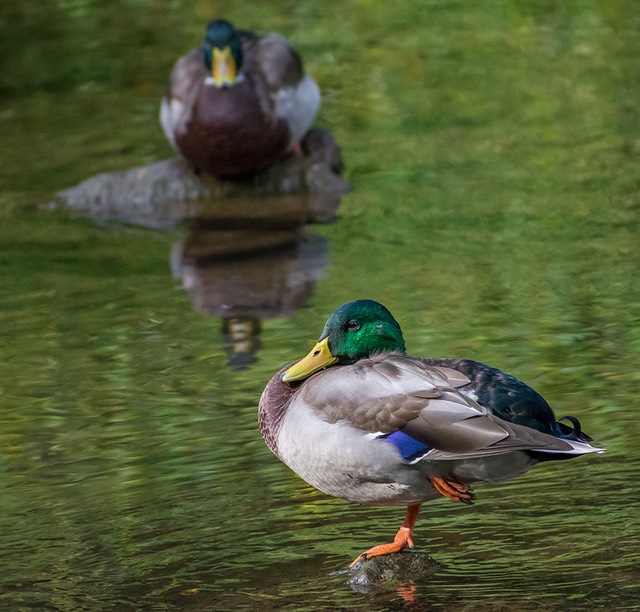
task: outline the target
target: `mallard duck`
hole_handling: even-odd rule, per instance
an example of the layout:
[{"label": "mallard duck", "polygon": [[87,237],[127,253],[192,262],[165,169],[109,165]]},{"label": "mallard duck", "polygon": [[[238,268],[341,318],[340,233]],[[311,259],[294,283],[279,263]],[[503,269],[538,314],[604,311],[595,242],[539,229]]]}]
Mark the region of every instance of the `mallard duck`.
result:
[{"label": "mallard duck", "polygon": [[219,176],[243,175],[263,170],[276,162],[289,150],[299,149],[299,143],[311,125],[320,105],[320,93],[316,82],[309,76],[305,76],[301,59],[295,49],[282,37],[272,33],[262,36],[236,29],[230,22],[219,18],[208,23],[203,48],[194,50],[179,59],[172,70],[167,96],[161,102],[160,120],[169,143],[188,160],[194,168]]},{"label": "mallard duck", "polygon": [[540,462],[603,452],[589,444],[592,439],[582,432],[577,418],[567,416],[570,425],[558,422],[545,399],[525,383],[493,367],[467,359],[423,358],[407,356],[401,327],[384,306],[372,300],[357,300],[340,306],[328,318],[318,342],[306,357],[281,369],[268,383],[259,402],[259,426],[267,445],[276,456],[313,487],[329,495],[368,505],[407,505],[406,516],[392,543],[375,546],[358,556],[351,565],[373,557],[395,553],[413,545],[412,534],[422,503],[443,496],[458,502],[471,503],[475,495],[470,485],[476,482],[499,482],[520,474]]}]

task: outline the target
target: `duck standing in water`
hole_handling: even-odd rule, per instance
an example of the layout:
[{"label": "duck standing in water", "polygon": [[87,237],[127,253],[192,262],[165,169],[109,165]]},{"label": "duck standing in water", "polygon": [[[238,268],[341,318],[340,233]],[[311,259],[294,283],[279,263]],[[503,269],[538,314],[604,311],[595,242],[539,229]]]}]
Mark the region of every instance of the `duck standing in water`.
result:
[{"label": "duck standing in water", "polygon": [[470,486],[475,482],[498,482],[519,475],[538,463],[603,451],[588,444],[591,438],[582,433],[578,420],[567,416],[571,426],[557,422],[547,402],[528,385],[497,369],[471,360],[408,357],[400,325],[383,305],[371,300],[357,300],[340,306],[329,317],[317,344],[305,358],[280,370],[268,383],[259,402],[259,427],[268,446],[276,456],[312,486],[329,495],[370,505],[407,505],[406,516],[393,542],[368,549],[353,562],[398,552],[413,545],[412,534],[422,503],[443,496],[455,501],[471,504],[474,494]]},{"label": "duck standing in water", "polygon": [[177,61],[172,71],[167,95],[161,103],[160,120],[169,143],[187,159],[194,168],[219,176],[245,175],[263,170],[274,164],[290,150],[299,149],[299,143],[310,127],[320,105],[320,91],[314,80],[305,74],[300,56],[283,38],[275,34],[260,36],[235,28],[229,21],[218,19],[207,24],[204,48],[195,49]]}]

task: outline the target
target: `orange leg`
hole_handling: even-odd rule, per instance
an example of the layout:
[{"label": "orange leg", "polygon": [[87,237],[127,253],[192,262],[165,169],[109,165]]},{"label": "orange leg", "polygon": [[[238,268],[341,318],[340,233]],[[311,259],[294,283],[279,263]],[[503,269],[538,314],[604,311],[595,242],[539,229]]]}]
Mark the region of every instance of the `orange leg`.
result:
[{"label": "orange leg", "polygon": [[475,495],[470,486],[459,482],[454,479],[445,479],[444,477],[436,476],[431,476],[429,479],[434,488],[442,495],[454,501],[457,501],[472,505]]},{"label": "orange leg", "polygon": [[288,151],[289,153],[297,156],[301,156],[303,152],[302,150],[301,141],[296,141],[289,146]]},{"label": "orange leg", "polygon": [[392,543],[375,546],[360,555],[348,567],[352,567],[362,560],[367,560],[374,557],[392,554],[399,552],[406,547],[413,547],[412,533],[421,508],[421,504],[408,505],[406,514],[402,524],[397,533]]}]

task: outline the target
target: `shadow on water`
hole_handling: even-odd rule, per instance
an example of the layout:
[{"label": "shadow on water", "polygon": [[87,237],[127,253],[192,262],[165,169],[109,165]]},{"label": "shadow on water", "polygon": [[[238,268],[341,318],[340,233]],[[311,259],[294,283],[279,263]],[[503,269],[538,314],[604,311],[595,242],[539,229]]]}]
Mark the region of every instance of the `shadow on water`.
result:
[{"label": "shadow on water", "polygon": [[[323,277],[328,261],[328,244],[325,238],[307,234],[303,226],[276,227],[271,230],[245,223],[241,228],[220,229],[218,225],[199,220],[190,227],[187,236],[173,247],[171,261],[173,274],[190,296],[194,308],[207,315],[221,318],[221,328],[229,365],[242,370],[255,362],[260,343],[262,320],[286,316],[305,305],[314,292],[317,281]],[[244,201],[246,205],[255,206],[255,201]]]},{"label": "shadow on water", "polygon": [[256,361],[262,319],[287,316],[307,302],[328,261],[327,241],[319,237],[308,237],[306,223],[330,223],[336,219],[340,198],[351,189],[341,177],[342,161],[340,150],[327,130],[311,129],[301,142],[301,152],[287,157],[279,163],[256,175],[227,180],[196,172],[182,158],[173,158],[125,171],[97,175],[61,192],[43,207],[49,210],[62,210],[73,215],[88,217],[98,222],[112,221],[156,229],[186,228],[187,236],[173,246],[171,257],[173,275],[190,295],[195,309],[205,314],[222,317],[222,332],[229,365],[242,370]]}]

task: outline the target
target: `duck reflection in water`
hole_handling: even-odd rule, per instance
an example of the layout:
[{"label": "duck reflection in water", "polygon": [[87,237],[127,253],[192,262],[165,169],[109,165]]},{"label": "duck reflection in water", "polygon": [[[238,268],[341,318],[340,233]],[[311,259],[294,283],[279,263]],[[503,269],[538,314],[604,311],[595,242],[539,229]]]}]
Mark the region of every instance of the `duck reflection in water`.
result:
[{"label": "duck reflection in water", "polygon": [[301,223],[281,223],[270,228],[265,226],[264,219],[255,225],[249,222],[220,224],[200,220],[192,226],[186,238],[174,246],[172,254],[172,268],[174,276],[189,294],[195,309],[205,314],[222,317],[222,333],[229,366],[238,369],[245,369],[255,362],[260,345],[261,320],[286,316],[305,305],[313,294],[317,282],[324,274],[328,261],[328,247],[325,238],[307,234]]}]

